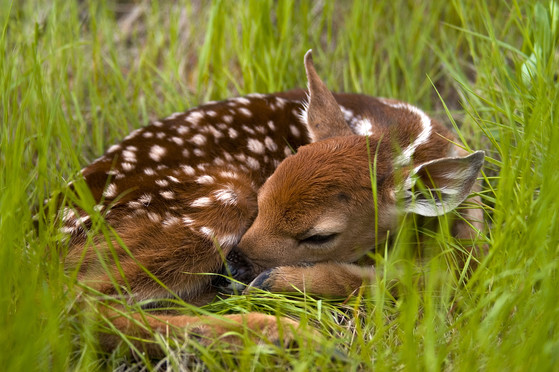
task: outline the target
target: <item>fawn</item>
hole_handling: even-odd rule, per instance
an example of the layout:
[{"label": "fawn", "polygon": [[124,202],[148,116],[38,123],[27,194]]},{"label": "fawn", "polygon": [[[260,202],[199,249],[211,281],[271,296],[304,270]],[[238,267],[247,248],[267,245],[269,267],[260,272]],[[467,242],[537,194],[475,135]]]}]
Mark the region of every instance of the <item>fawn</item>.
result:
[{"label": "fawn", "polygon": [[[213,276],[197,274],[223,272],[224,256],[229,256],[228,266],[235,276],[252,287],[284,292],[298,289],[325,295],[349,295],[372,277],[373,268],[355,263],[385,238],[388,231],[396,227],[399,215],[410,212],[426,216],[434,216],[449,212],[464,202],[480,203],[478,195],[468,198],[484,160],[482,150],[469,154],[456,144],[451,133],[416,107],[399,101],[356,94],[332,94],[316,74],[310,50],[304,59],[309,91],[297,90],[265,95],[256,94],[206,104],[183,113],[177,113],[133,132],[81,171],[97,204],[96,208],[118,234],[126,249],[115,239],[93,236],[93,247],[89,247],[86,240],[92,221],[82,209],[66,207],[62,212],[63,229],[69,236],[69,251],[65,260],[66,267],[78,269],[78,280],[109,296],[125,293],[134,301],[169,298],[174,293],[193,305],[210,302],[217,290]],[[263,314],[229,315],[221,319],[168,314],[131,319],[110,313],[115,326],[131,334],[144,335],[134,321],[147,322],[147,326],[163,332],[168,325],[211,338],[245,326],[262,336],[276,341],[280,335],[277,318]],[[483,226],[483,214],[478,208],[464,208],[458,212],[464,217],[454,223],[454,236],[472,240]],[[297,328],[296,322],[284,318],[280,323],[291,328],[280,337],[288,337]],[[376,196],[372,191],[369,167],[375,161]],[[106,334],[101,343],[109,349],[119,340]]]}]

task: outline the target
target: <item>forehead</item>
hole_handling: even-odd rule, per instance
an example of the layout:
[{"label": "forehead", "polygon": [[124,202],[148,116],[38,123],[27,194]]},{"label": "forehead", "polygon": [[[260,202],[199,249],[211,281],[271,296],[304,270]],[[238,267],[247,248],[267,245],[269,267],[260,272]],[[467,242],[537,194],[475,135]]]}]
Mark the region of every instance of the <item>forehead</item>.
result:
[{"label": "forehead", "polygon": [[357,155],[336,145],[332,146],[316,143],[300,149],[298,153],[284,160],[259,191],[259,200],[261,212],[281,211],[287,218],[291,213],[300,214],[304,209],[325,210],[345,204],[352,200],[361,187],[365,187],[370,190],[370,180],[368,176],[368,165],[366,152],[358,151]]}]

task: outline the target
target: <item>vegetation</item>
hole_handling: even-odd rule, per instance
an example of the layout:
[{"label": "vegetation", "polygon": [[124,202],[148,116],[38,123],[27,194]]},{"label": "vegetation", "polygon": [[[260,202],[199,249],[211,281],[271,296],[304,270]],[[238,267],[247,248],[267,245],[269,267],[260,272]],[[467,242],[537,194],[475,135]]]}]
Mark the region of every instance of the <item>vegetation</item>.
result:
[{"label": "vegetation", "polygon": [[[296,370],[455,370],[559,371],[559,313],[557,284],[559,272],[559,86],[557,82],[559,4],[546,1],[432,1],[392,0],[339,2],[327,1],[139,1],[0,0],[0,274],[0,365],[6,370],[74,370],[162,368],[189,370],[290,368]],[[180,349],[169,344],[169,357],[162,362],[126,357],[122,350],[106,355],[98,350],[96,332],[107,325],[95,315],[96,295],[77,296],[75,273],[65,273],[58,257],[66,249],[53,214],[44,203],[51,195],[64,192],[67,182],[79,180],[79,170],[136,127],[208,100],[255,92],[270,92],[304,86],[303,54],[312,47],[319,72],[332,90],[358,92],[401,99],[417,105],[456,129],[468,148],[486,150],[483,196],[488,227],[485,243],[490,252],[469,280],[454,268],[453,252],[461,247],[443,231],[433,233],[432,247],[419,257],[405,243],[415,227],[410,215],[394,233],[394,247],[379,247],[376,255],[380,284],[344,301],[269,294],[230,297],[199,310],[177,303],[186,312],[226,313],[254,310],[300,318],[307,328],[318,330],[318,344],[290,349],[249,343],[241,350],[202,346],[191,340]],[[384,285],[397,275],[399,295],[394,299]],[[86,192],[74,201],[95,214]],[[106,229],[99,217],[99,229]]]}]

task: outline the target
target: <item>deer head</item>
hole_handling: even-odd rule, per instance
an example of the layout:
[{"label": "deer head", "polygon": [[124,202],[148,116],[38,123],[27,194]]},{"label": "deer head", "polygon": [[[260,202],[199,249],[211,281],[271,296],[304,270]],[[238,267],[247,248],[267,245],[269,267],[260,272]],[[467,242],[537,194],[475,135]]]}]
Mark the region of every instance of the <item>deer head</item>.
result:
[{"label": "deer head", "polygon": [[[386,237],[387,231],[396,227],[399,215],[406,213],[415,213],[426,216],[437,216],[453,210],[467,198],[483,163],[484,155],[481,150],[465,157],[439,157],[449,152],[447,147],[443,149],[432,148],[441,145],[440,138],[430,131],[423,131],[418,135],[409,129],[422,117],[412,110],[401,110],[397,132],[387,130],[367,137],[354,134],[346,122],[335,99],[317,74],[309,51],[305,56],[305,67],[308,80],[309,96],[308,109],[302,114],[313,142],[300,148],[297,153],[284,160],[258,191],[258,215],[238,246],[239,251],[254,264],[262,268],[329,261],[355,262]],[[415,136],[419,139],[406,146],[400,139]],[[415,161],[401,162],[403,154]],[[376,169],[376,174],[371,175],[370,169]],[[415,159],[424,159],[419,165]]]}]

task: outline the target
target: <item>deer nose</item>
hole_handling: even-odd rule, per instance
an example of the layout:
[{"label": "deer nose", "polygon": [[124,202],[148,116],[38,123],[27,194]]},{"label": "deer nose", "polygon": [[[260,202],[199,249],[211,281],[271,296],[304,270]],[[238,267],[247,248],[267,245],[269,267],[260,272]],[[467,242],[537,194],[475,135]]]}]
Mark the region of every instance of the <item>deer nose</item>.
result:
[{"label": "deer nose", "polygon": [[258,274],[262,272],[265,268],[255,263],[244,255],[235,247],[226,257],[226,268],[235,279],[239,281],[247,284],[255,278]]}]

